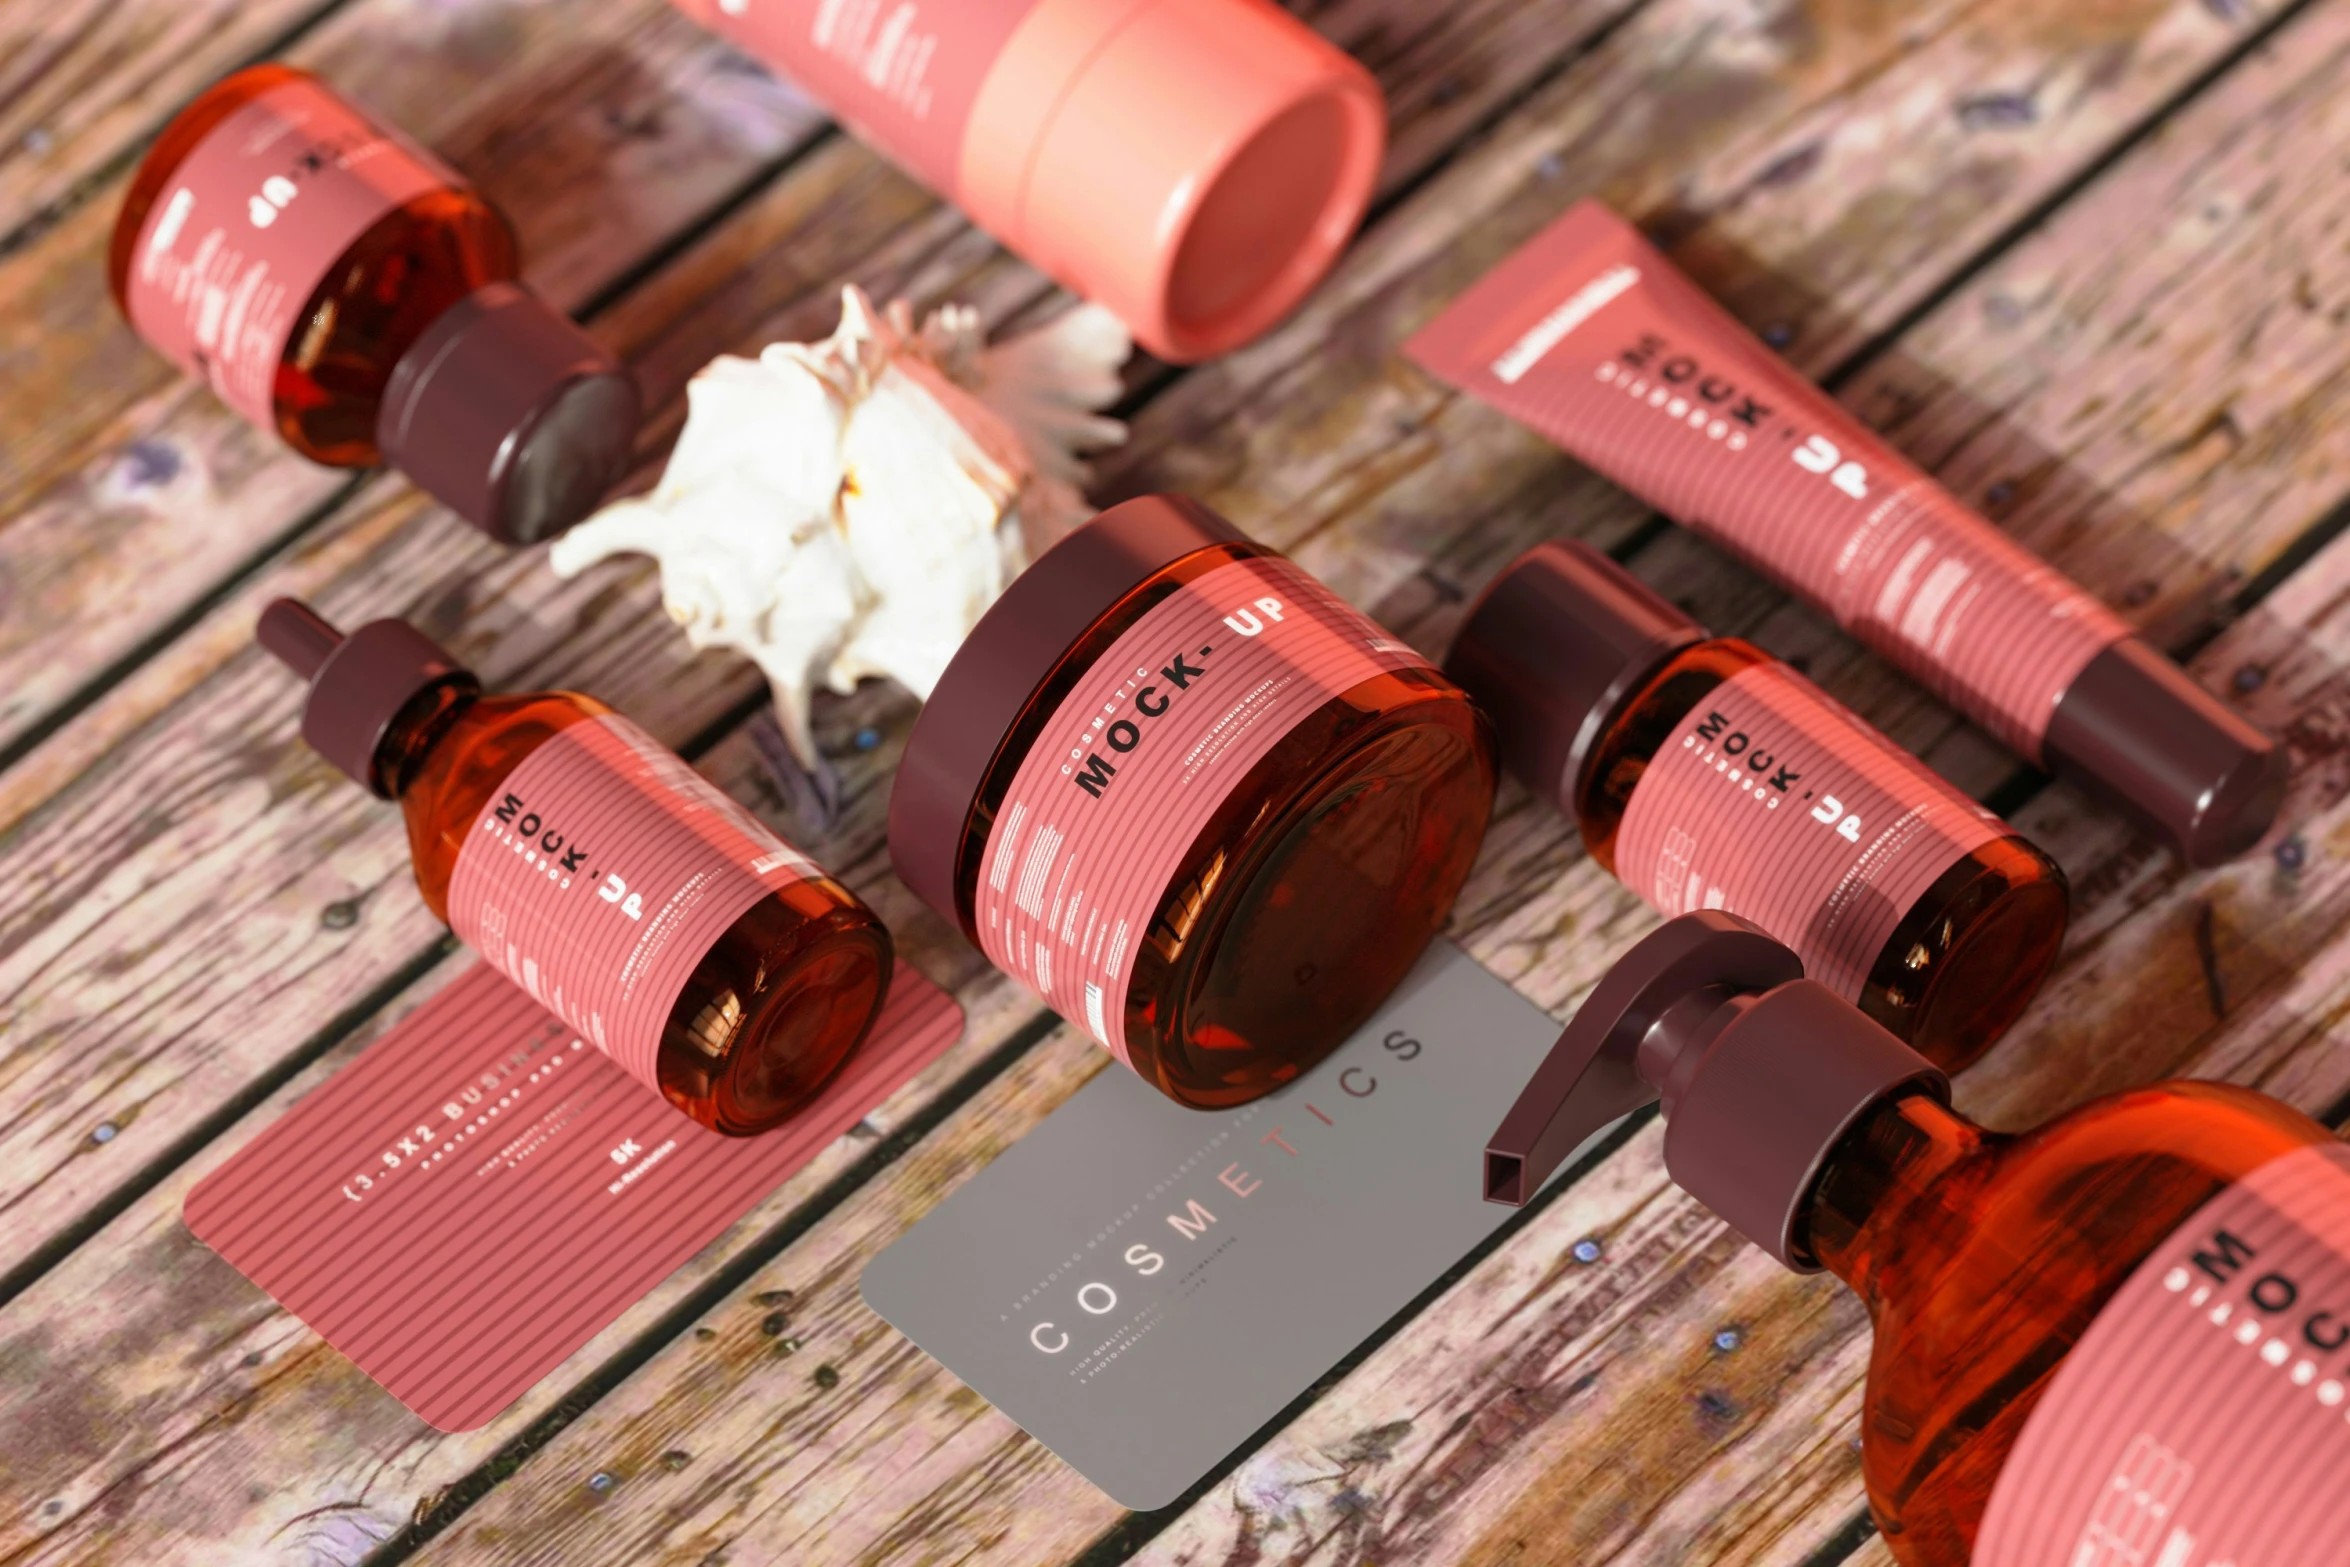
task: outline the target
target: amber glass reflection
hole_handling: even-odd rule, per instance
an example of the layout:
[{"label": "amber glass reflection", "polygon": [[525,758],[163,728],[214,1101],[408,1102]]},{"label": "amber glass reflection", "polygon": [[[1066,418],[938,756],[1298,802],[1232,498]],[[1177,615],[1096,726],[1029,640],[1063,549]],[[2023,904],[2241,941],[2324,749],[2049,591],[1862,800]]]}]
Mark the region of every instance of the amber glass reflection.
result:
[{"label": "amber glass reflection", "polygon": [[[1978,1057],[2021,1015],[2058,957],[2069,907],[2061,868],[2027,840],[2011,834],[1970,853],[1951,866],[1905,914],[1874,961],[1858,1004],[1863,1012],[1947,1071],[1957,1071]],[[1577,792],[1577,815],[1588,852],[1613,875],[1617,834],[1632,795],[1650,762],[1695,706],[1727,679],[1773,659],[1742,639],[1720,638],[1699,644],[1675,656],[1631,698],[1593,750]]]},{"label": "amber glass reflection", "polygon": [[[512,280],[519,269],[516,241],[504,218],[469,187],[455,186],[420,195],[381,217],[329,267],[302,310],[275,375],[273,409],[278,433],[293,449],[321,463],[357,468],[381,461],[374,434],[381,401],[394,365],[430,324],[458,301],[490,282]],[[267,63],[235,73],[208,89],[166,127],[134,178],[111,238],[109,280],[116,303],[127,312],[127,280],[137,238],[154,203],[166,192],[179,166],[223,118],[269,89],[308,74]]]},{"label": "amber glass reflection", "polygon": [[[1290,1081],[1344,1040],[1387,998],[1438,930],[1467,877],[1490,815],[1494,785],[1493,749],[1487,722],[1459,689],[1432,670],[1377,675],[1322,704],[1247,772],[1187,850],[1137,952],[1124,1023],[1131,1064],[1172,1098],[1204,1109],[1243,1103]],[[1274,553],[1251,544],[1212,545],[1159,570],[1106,613],[1041,683],[1003,743],[962,834],[957,863],[958,912],[973,932],[972,891],[994,818],[1020,761],[1068,692],[1128,627],[1182,584],[1236,560]]]},{"label": "amber glass reflection", "polygon": [[2275,1156],[2329,1139],[2325,1128],[2270,1098],[2224,1084],[2174,1083],[2104,1099],[2023,1137],[1989,1134],[1921,1093],[1883,1103],[1839,1143],[1798,1226],[1799,1243],[1862,1297],[1875,1330],[1863,1419],[1863,1473],[1873,1514],[1895,1556],[1909,1567],[1963,1567],[2001,1468],[2059,1363],[2134,1269],[2204,1202]]},{"label": "amber glass reflection", "polygon": [[[773,890],[735,921],[689,976],[664,1028],[656,1069],[662,1092],[683,1112],[718,1131],[745,1136],[779,1124],[816,1094],[864,1037],[885,1000],[892,963],[892,942],[876,917],[843,887],[827,876]],[[443,920],[459,851],[491,797],[524,758],[563,729],[611,711],[590,697],[564,692],[488,697],[444,686],[415,698],[378,750],[376,783],[399,799],[405,815],[418,884],[427,906]]]}]

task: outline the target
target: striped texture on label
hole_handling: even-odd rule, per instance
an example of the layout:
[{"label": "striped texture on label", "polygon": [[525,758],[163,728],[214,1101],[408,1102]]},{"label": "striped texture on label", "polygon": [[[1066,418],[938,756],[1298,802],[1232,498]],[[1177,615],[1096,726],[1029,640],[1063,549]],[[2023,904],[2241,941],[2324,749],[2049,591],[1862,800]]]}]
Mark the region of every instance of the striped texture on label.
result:
[{"label": "striped texture on label", "polygon": [[1632,790],[1615,842],[1618,878],[1667,916],[1717,907],[1751,920],[1799,954],[1807,975],[1856,1002],[1877,957],[1917,900],[1960,858],[2008,833],[2005,825],[1783,664],[1749,666],[1705,695],[1667,738]]},{"label": "striped texture on label", "polygon": [[982,857],[973,910],[987,955],[1118,1057],[1129,1061],[1123,1020],[1134,961],[1187,850],[1250,768],[1326,701],[1383,672],[1431,666],[1285,559],[1253,558],[1222,565],[1179,587],[1137,619],[1066,696],[1013,776]]},{"label": "striped texture on label", "polygon": [[1967,508],[1775,355],[1605,206],[1584,202],[1489,274],[1406,346],[1428,370],[1523,421],[1601,474],[1832,615],[1845,630],[2024,756],[2037,761],[2057,701],[2089,661],[2131,629],[2104,605]]},{"label": "striped texture on label", "polygon": [[427,1422],[445,1432],[483,1426],[955,1042],[963,1020],[954,1002],[901,964],[874,1032],[820,1096],[783,1128],[755,1138],[730,1138],[701,1127],[634,1081],[487,965],[476,964],[190,1190],[183,1211],[189,1229]]},{"label": "striped texture on label", "polygon": [[437,159],[394,131],[376,125],[315,81],[299,78],[274,85],[224,116],[182,161],[142,226],[125,287],[127,312],[142,338],[255,424],[274,432],[275,378],[306,304],[340,256],[389,211],[429,191],[462,187],[464,182]]},{"label": "striped texture on label", "polygon": [[637,725],[607,713],[562,730],[524,758],[486,804],[458,855],[448,897],[449,922],[460,939],[646,1085],[658,1089],[657,1057],[665,1024],[692,971],[732,923],[773,890],[823,873]]},{"label": "striped texture on label", "polygon": [[2200,1209],[2126,1280],[2060,1365],[2033,1408],[1993,1490],[1971,1560],[1979,1567],[2336,1567],[2350,1556],[2350,1149],[2330,1143],[2294,1151],[2262,1166]]}]

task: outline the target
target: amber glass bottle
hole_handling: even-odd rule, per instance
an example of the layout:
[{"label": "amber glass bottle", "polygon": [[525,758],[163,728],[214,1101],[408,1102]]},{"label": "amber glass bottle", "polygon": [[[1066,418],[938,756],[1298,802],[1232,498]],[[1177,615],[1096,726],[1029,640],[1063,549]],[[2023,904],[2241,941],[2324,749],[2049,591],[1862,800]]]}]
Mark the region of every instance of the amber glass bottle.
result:
[{"label": "amber glass bottle", "polygon": [[891,842],[900,875],[1012,971],[1174,1100],[1201,1108],[1239,1104],[1289,1082],[1367,1019],[1419,957],[1465,882],[1490,813],[1494,774],[1487,723],[1456,686],[1290,563],[1189,500],[1151,496],[1105,512],[1033,564],[973,631],[924,708],[892,792]]},{"label": "amber glass bottle", "polygon": [[576,522],[626,469],[638,417],[637,392],[623,367],[559,313],[515,282],[519,258],[511,226],[471,186],[421,148],[368,119],[309,73],[267,63],[242,70],[204,91],[168,125],[136,173],[111,237],[108,278],[117,304],[150,344],[211,386],[231,406],[313,461],[350,468],[390,461],[483,529],[510,542],[529,543]]},{"label": "amber glass bottle", "polygon": [[303,732],[314,748],[381,797],[398,800],[406,820],[418,886],[426,904],[494,965],[697,1121],[728,1134],[753,1134],[778,1124],[813,1096],[863,1039],[884,1001],[894,952],[886,929],[856,897],[602,702],[570,692],[493,696],[404,621],[376,621],[345,637],[296,601],[279,600],[259,627],[263,644],[312,683]]},{"label": "amber glass bottle", "polygon": [[1798,951],[1807,971],[1944,1069],[1957,1071],[1991,1045],[2024,1010],[2058,956],[2069,908],[2065,879],[2054,861],[1780,661],[1742,639],[1716,638],[1588,545],[1550,542],[1504,571],[1472,611],[1447,662],[1448,671],[1497,719],[1505,760],[1530,787],[1557,800],[1574,818],[1592,857],[1667,915],[1720,906],[1751,919]]},{"label": "amber glass bottle", "polygon": [[2337,1562],[2350,1503],[2350,1152],[2316,1122],[2267,1096],[2227,1085],[2173,1082],[2096,1101],[2020,1137],[1989,1133],[1947,1108],[1947,1078],[1801,971],[1792,954],[1751,925],[1719,912],[1676,918],[1628,953],[1586,1003],[1487,1151],[1487,1196],[1521,1203],[1573,1146],[1620,1112],[1662,1094],[1672,1178],[1792,1268],[1833,1271],[1864,1301],[1876,1332],[1863,1411],[1862,1465],[1871,1510],[1895,1556],[1910,1567],[2233,1561],[2311,1567]]},{"label": "amber glass bottle", "polygon": [[[2268,1097],[2224,1084],[2171,1083],[2095,1102],[2021,1138],[1988,1133],[1921,1091],[1900,1093],[1872,1107],[1836,1148],[1799,1223],[1798,1244],[1862,1297],[1876,1330],[1864,1414],[1863,1472],[1873,1514],[1897,1557],[1915,1567],[1968,1562],[2001,1473],[2052,1375],[2120,1288],[2212,1200],[2286,1153],[2332,1142],[2326,1128]],[[2336,1356],[2331,1375],[2350,1372]],[[2350,1460],[2336,1472],[2350,1484]]]}]

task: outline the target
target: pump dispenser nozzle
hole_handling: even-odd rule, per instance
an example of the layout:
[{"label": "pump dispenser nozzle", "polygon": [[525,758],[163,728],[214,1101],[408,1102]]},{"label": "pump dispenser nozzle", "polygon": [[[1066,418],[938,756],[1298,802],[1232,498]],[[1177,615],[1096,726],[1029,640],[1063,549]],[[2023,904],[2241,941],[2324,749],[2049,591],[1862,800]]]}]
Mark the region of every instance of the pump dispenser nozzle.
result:
[{"label": "pump dispenser nozzle", "polygon": [[1489,1142],[1483,1175],[1487,1200],[1521,1206],[1568,1153],[1609,1122],[1661,1097],[1667,1124],[1664,1159],[1674,1181],[1784,1263],[1802,1272],[1818,1268],[1796,1245],[1795,1223],[1817,1172],[1840,1137],[1869,1105],[1903,1086],[1918,1086],[1947,1099],[1948,1081],[1936,1068],[1829,989],[1804,977],[1795,954],[1743,919],[1717,910],[1680,915],[1643,940],[1617,963],[1574,1017]]}]

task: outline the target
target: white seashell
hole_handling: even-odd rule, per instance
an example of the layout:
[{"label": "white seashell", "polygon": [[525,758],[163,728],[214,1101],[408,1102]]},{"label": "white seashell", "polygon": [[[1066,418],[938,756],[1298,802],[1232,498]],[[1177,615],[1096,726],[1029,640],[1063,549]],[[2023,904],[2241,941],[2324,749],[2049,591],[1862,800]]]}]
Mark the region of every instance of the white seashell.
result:
[{"label": "white seashell", "polygon": [[549,561],[566,578],[615,553],[647,553],[659,561],[665,607],[695,648],[732,647],[757,662],[773,688],[781,729],[804,768],[817,765],[808,707],[818,684],[845,693],[867,676],[889,676],[925,699],[962,639],[1028,557],[1084,518],[1082,453],[1124,440],[1124,426],[1098,413],[1121,393],[1118,370],[1132,347],[1123,327],[1101,308],[1082,304],[1043,327],[988,348],[973,309],[948,305],[918,325],[904,300],[877,311],[860,289],[845,288],[838,329],[822,343],[769,345],[756,360],[721,355],[688,384],[688,418],[661,478],[649,494],[612,503],[555,542]]}]

